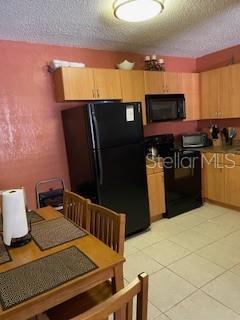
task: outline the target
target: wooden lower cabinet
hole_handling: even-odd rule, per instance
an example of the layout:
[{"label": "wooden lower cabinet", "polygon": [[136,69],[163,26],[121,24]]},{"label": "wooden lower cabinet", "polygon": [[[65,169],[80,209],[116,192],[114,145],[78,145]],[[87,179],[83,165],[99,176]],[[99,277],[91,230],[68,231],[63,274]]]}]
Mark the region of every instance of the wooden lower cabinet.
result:
[{"label": "wooden lower cabinet", "polygon": [[164,177],[164,173],[162,172],[156,172],[158,173],[147,174],[148,190],[149,200],[150,216],[151,222],[157,220],[162,217],[162,214],[166,211],[165,202],[165,198]]},{"label": "wooden lower cabinet", "polygon": [[215,162],[207,164],[204,164],[204,197],[210,200],[216,201],[224,203],[225,201],[225,169],[220,166],[217,166]]},{"label": "wooden lower cabinet", "polygon": [[232,154],[217,154],[221,157],[218,158],[218,166],[216,160],[212,157],[213,153],[205,153],[206,162],[204,162],[203,175],[203,188],[204,198],[221,203],[227,206],[234,207],[239,210],[240,208],[240,156]]},{"label": "wooden lower cabinet", "polygon": [[236,166],[233,168],[225,168],[225,202],[230,205],[233,206],[240,207],[240,166]]}]

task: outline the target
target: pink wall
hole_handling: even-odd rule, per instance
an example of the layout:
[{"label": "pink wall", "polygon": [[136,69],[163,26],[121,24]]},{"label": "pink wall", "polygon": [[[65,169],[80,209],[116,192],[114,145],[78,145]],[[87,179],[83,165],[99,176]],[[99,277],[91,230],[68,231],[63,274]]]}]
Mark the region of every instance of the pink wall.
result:
[{"label": "pink wall", "polygon": [[[114,52],[47,45],[8,41],[0,41],[0,66],[1,74],[0,97],[0,190],[15,187],[22,186],[26,188],[30,207],[35,205],[35,193],[34,188],[37,181],[53,177],[62,177],[69,188],[69,177],[61,119],[61,109],[69,107],[71,103],[59,104],[54,102],[52,75],[48,73],[46,65],[52,58],[83,62],[90,67],[101,67],[114,68],[116,64],[126,58],[131,61],[135,61],[138,69],[143,68],[143,56],[138,54]],[[166,70],[171,71],[177,71],[192,72],[196,70],[196,63],[195,59],[166,57]],[[155,125],[145,131],[148,133],[157,133],[162,132],[166,129],[174,131],[176,126],[171,123],[171,129],[167,126]]]},{"label": "pink wall", "polygon": [[169,122],[155,123],[148,125],[144,127],[144,135],[147,136],[169,133],[173,133],[176,135],[182,134],[184,133],[193,132],[197,131],[198,127],[198,122],[196,121],[175,121],[173,122]]},{"label": "pink wall", "polygon": [[240,45],[239,45],[229,48],[213,53],[207,55],[199,58],[196,61],[196,68],[197,72],[200,72],[221,67],[226,66],[232,63],[232,62],[235,63],[240,62]]}]

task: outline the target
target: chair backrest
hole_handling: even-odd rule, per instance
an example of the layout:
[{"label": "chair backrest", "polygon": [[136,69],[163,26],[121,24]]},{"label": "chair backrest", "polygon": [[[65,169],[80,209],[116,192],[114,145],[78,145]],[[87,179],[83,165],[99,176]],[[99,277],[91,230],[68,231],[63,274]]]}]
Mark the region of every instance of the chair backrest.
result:
[{"label": "chair backrest", "polygon": [[132,320],[133,310],[133,298],[137,295],[137,303],[136,320],[147,320],[148,289],[148,275],[145,273],[143,273],[138,276],[139,277],[126,287],[121,290],[108,299],[92,308],[80,315],[71,319],[72,320],[100,320],[108,318],[108,316],[121,310],[121,320]]},{"label": "chair backrest", "polygon": [[81,196],[67,190],[64,190],[63,203],[64,217],[68,218],[81,227],[86,228],[86,222],[87,202],[88,200]]},{"label": "chair backrest", "polygon": [[91,203],[88,199],[87,207],[87,211],[86,228],[88,232],[92,234],[111,248],[115,251],[123,255],[124,250],[125,232],[125,214],[119,214],[109,209],[102,206]]}]

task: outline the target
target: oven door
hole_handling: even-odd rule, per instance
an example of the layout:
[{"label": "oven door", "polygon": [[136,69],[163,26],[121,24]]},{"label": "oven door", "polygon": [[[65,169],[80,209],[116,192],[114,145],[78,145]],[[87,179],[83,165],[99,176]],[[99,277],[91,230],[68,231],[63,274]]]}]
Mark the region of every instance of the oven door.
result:
[{"label": "oven door", "polygon": [[200,153],[196,152],[175,152],[173,159],[173,165],[165,165],[165,182],[166,204],[167,209],[166,212],[166,217],[170,218],[183,213],[194,209],[202,205],[201,186],[201,158]]}]

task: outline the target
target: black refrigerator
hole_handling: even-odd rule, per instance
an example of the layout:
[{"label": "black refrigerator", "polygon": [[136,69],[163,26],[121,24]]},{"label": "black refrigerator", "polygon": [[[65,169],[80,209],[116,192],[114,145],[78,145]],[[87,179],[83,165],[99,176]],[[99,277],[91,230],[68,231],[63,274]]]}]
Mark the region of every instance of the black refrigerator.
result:
[{"label": "black refrigerator", "polygon": [[145,157],[141,107],[141,103],[99,102],[68,109],[62,111],[63,124],[70,175],[71,187],[72,191],[90,199],[94,202],[107,207],[121,213],[126,213],[126,236],[130,235],[148,228],[150,224]]}]

